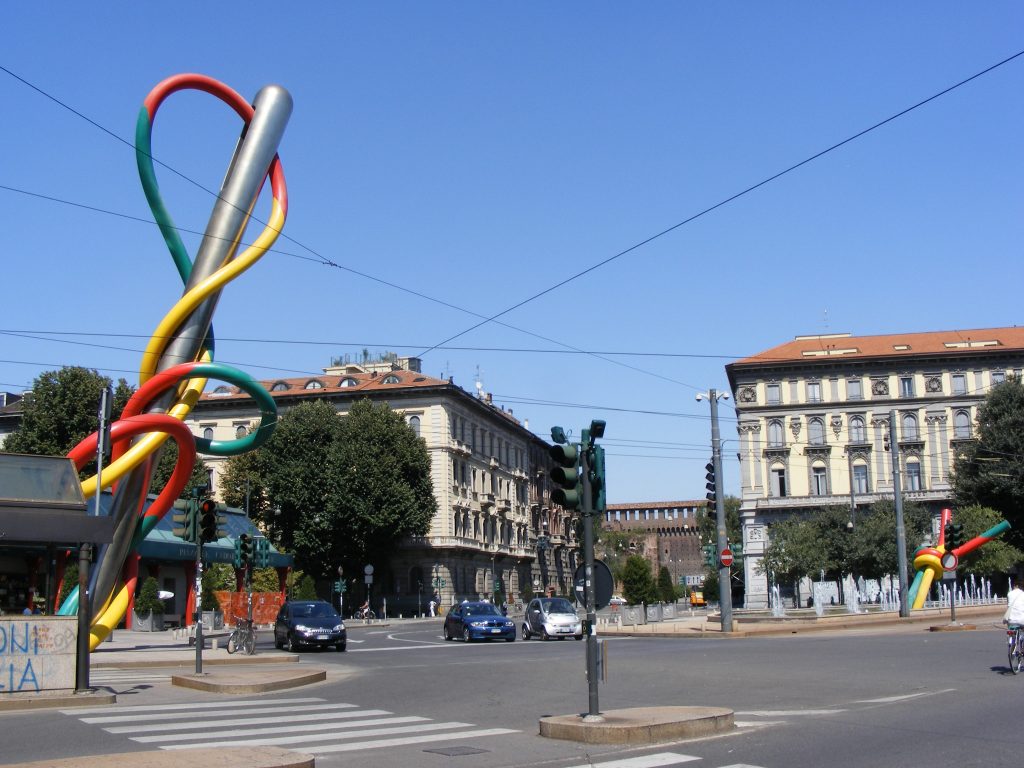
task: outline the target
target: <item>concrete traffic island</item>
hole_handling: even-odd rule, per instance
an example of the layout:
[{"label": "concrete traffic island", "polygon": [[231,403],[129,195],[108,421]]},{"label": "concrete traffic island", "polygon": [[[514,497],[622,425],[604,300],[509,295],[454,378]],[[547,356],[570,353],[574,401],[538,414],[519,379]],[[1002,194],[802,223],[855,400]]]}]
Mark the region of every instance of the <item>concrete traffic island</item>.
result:
[{"label": "concrete traffic island", "polygon": [[644,707],[605,711],[595,718],[588,715],[566,715],[542,717],[539,721],[539,734],[544,737],[598,744],[620,744],[641,745],[718,735],[735,729],[734,712],[730,709],[715,707],[668,706],[664,707]]},{"label": "concrete traffic island", "polygon": [[248,748],[201,748],[188,750],[187,759],[178,751],[149,751],[62,758],[8,765],[4,768],[115,768],[122,766],[133,768],[180,768],[183,761],[208,768],[315,768],[314,756],[274,747],[252,747]]},{"label": "concrete traffic island", "polygon": [[257,669],[219,670],[215,673],[180,675],[172,675],[171,680],[172,685],[209,692],[247,695],[302,686],[326,680],[326,670],[314,668],[264,668]]}]

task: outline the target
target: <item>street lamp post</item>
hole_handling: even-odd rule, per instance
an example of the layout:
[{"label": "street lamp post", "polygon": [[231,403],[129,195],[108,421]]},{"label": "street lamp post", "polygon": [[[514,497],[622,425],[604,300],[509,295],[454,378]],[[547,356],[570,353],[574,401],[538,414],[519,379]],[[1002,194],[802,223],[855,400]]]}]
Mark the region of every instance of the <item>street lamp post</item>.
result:
[{"label": "street lamp post", "polygon": [[719,596],[721,619],[721,631],[732,632],[731,565],[722,565],[722,554],[728,544],[724,506],[721,452],[721,443],[718,416],[718,399],[728,399],[728,393],[719,393],[714,389],[710,389],[708,393],[699,393],[695,396],[697,401],[708,399],[710,406],[712,437],[713,465],[714,469],[716,525],[717,529],[716,557],[719,579]]}]

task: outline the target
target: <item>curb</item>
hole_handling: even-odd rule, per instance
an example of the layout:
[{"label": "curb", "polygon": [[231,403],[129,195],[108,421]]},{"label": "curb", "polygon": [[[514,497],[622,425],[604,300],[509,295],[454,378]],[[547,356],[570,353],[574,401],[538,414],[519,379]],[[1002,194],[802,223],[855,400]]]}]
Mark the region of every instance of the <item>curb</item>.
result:
[{"label": "curb", "polygon": [[595,744],[614,744],[643,745],[717,735],[735,729],[734,710],[717,707],[678,707],[645,707],[606,711],[595,717],[576,715],[550,716],[539,719],[539,734],[544,737]]},{"label": "curb", "polygon": [[59,693],[51,695],[42,695],[34,696],[15,694],[6,698],[0,696],[0,712],[28,710],[50,708],[68,708],[115,704],[117,695],[103,691],[91,690],[83,693]]},{"label": "curb", "polygon": [[252,676],[234,675],[220,675],[215,678],[209,678],[204,675],[175,675],[171,677],[171,683],[176,686],[215,693],[247,695],[290,688],[326,681],[326,670],[313,668],[277,675],[272,679],[253,680]]}]

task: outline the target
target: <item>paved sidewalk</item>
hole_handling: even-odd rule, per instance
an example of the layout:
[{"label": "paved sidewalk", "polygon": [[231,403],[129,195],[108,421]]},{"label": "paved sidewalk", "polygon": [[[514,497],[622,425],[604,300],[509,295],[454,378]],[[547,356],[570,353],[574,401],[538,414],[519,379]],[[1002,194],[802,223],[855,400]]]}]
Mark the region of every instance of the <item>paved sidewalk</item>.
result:
[{"label": "paved sidewalk", "polygon": [[979,606],[957,606],[957,626],[951,626],[949,608],[913,610],[908,618],[901,618],[896,611],[873,611],[857,614],[836,612],[819,618],[812,609],[789,610],[784,617],[776,617],[762,613],[735,611],[733,615],[733,632],[722,632],[719,614],[697,615],[684,615],[676,619],[637,625],[607,624],[598,622],[598,636],[671,637],[675,638],[700,637],[738,638],[757,636],[802,634],[810,632],[837,631],[917,631],[984,628],[1000,624],[1005,608],[1005,603]]}]

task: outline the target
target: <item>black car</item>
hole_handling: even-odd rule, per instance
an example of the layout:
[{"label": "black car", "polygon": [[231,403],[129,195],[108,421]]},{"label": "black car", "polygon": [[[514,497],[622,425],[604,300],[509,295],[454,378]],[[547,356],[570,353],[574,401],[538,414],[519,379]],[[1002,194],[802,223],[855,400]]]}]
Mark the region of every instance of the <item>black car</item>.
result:
[{"label": "black car", "polygon": [[289,601],[283,604],[275,621],[274,632],[275,648],[284,648],[286,644],[292,653],[304,646],[335,646],[338,651],[346,651],[347,635],[343,620],[331,604],[320,600],[313,601]]},{"label": "black car", "polygon": [[458,637],[467,642],[478,639],[503,639],[508,642],[514,641],[516,637],[515,623],[503,615],[496,606],[488,602],[466,602],[451,607],[445,619],[443,633],[446,641]]}]

